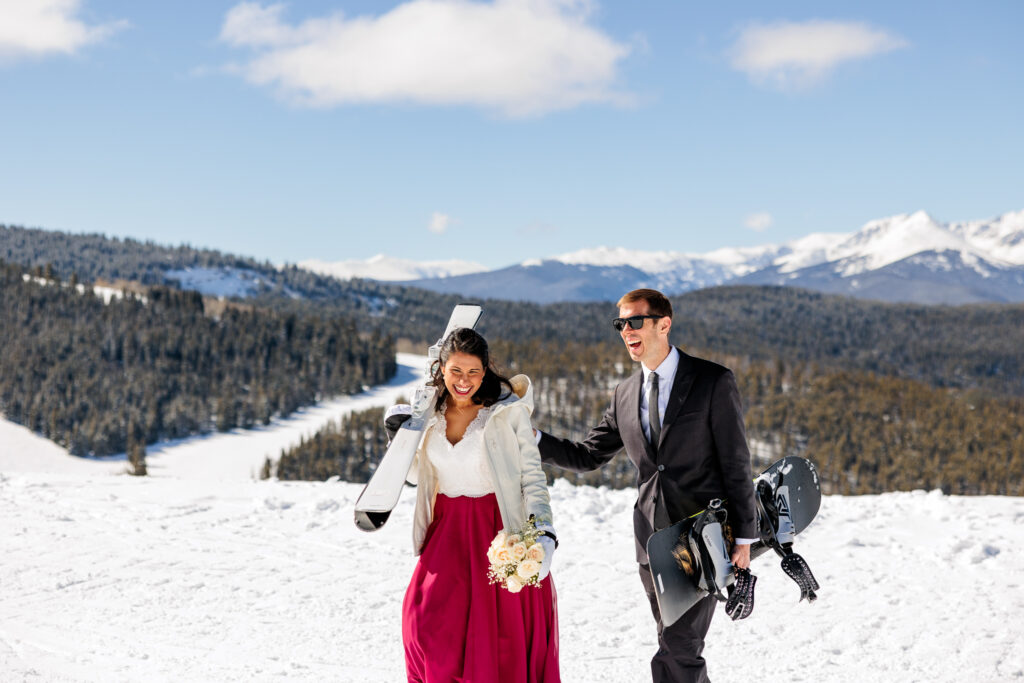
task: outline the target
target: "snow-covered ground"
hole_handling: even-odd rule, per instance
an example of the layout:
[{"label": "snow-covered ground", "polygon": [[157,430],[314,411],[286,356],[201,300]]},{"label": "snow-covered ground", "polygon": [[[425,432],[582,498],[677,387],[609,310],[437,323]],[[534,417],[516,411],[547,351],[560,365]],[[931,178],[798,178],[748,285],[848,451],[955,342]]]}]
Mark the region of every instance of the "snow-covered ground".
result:
[{"label": "snow-covered ground", "polygon": [[[149,449],[150,477],[123,476],[124,463],[74,459],[52,444],[9,423],[0,424],[0,681],[186,681],[271,680],[389,682],[404,680],[400,627],[401,599],[414,563],[410,548],[411,490],[405,493],[390,523],[374,534],[359,532],[352,523],[352,508],[362,486],[345,482],[305,483],[253,480],[264,457],[342,411],[389,403],[422,368],[416,357],[405,357],[402,380],[371,393],[330,403],[264,429],[199,438]],[[950,497],[932,491],[857,497],[826,497],[817,520],[797,541],[822,585],[816,604],[797,603],[797,589],[769,555],[757,561],[757,606],[749,619],[735,624],[719,614],[712,626],[706,654],[714,681],[995,681],[1024,679],[1024,498]],[[561,545],[553,566],[559,601],[562,673],[567,683],[649,681],[648,661],[656,646],[654,628],[632,558],[631,517],[635,492],[571,486],[560,480],[551,490]]]}]

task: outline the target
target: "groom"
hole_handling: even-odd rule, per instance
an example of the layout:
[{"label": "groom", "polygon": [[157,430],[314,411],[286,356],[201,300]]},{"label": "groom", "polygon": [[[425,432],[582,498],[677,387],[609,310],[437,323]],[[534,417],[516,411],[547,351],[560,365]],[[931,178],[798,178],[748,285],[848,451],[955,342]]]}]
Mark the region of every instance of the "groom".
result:
[{"label": "groom", "polygon": [[722,366],[686,354],[668,342],[672,323],[672,305],[662,293],[649,289],[637,289],[619,299],[619,317],[612,321],[633,360],[641,363],[641,370],[617,385],[612,401],[602,420],[581,443],[539,433],[539,449],[545,462],[576,471],[588,471],[603,466],[622,448],[638,470],[639,497],[634,510],[634,528],[639,572],[657,624],[660,646],[651,663],[654,682],[708,682],[705,661],[701,655],[716,603],[709,595],[668,628],[662,624],[645,546],[652,533],[701,510],[714,498],[728,499],[728,517],[737,540],[731,558],[735,567],[748,568],[750,560],[750,545],[756,538],[754,491],[739,394],[733,373]]}]

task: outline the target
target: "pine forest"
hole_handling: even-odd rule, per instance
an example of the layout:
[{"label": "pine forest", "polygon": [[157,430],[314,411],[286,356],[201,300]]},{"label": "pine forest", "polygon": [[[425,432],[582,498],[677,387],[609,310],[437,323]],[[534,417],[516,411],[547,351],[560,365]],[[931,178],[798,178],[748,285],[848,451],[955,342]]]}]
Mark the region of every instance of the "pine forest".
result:
[{"label": "pine forest", "polygon": [[[149,243],[0,225],[0,413],[80,455],[127,454],[136,472],[143,473],[145,444],[207,432],[259,425],[329,396],[355,392],[394,376],[396,349],[422,353],[435,339],[459,297],[367,280],[344,281],[190,246],[166,247]],[[728,286],[675,295],[672,341],[692,354],[720,362],[735,371],[745,405],[745,419],[755,467],[787,454],[801,454],[818,463],[826,493],[857,494],[922,488],[962,494],[1024,495],[1024,305],[980,304],[953,307],[879,303],[791,288]],[[559,435],[580,439],[601,419],[615,385],[635,370],[610,323],[617,309],[609,302],[547,304],[487,300],[480,328],[507,374],[528,373],[535,383],[535,426]],[[379,410],[351,415],[265,463],[265,477],[366,481],[386,446]],[[245,298],[223,299],[183,290],[167,273],[192,268],[245,273],[254,286]],[[635,484],[635,468],[621,455],[600,470],[584,474],[550,470],[551,477],[622,488]],[[115,297],[100,298],[93,287],[114,284]]]},{"label": "pine forest", "polygon": [[19,266],[0,264],[0,406],[6,418],[26,426],[67,448],[72,454],[100,456],[125,452],[140,445],[205,432],[266,424],[273,415],[287,415],[326,396],[360,391],[365,386],[384,382],[395,373],[394,349],[391,340],[364,334],[351,321],[341,318],[323,319],[227,306],[214,318],[199,294],[153,286],[143,296],[128,292],[105,303],[89,289],[79,288],[44,271],[32,277]]}]

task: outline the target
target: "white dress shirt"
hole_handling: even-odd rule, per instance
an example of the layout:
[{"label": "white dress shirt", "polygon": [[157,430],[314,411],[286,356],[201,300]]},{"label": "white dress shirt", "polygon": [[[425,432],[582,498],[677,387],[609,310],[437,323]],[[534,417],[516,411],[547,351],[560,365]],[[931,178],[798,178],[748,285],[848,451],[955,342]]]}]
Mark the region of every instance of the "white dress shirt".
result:
[{"label": "white dress shirt", "polygon": [[651,381],[651,374],[658,374],[659,389],[658,412],[660,420],[659,427],[663,426],[664,418],[679,362],[679,351],[672,345],[667,356],[656,368],[652,370],[641,364],[643,375],[643,387],[640,411],[641,422],[645,437],[650,441],[650,426],[649,422]]}]

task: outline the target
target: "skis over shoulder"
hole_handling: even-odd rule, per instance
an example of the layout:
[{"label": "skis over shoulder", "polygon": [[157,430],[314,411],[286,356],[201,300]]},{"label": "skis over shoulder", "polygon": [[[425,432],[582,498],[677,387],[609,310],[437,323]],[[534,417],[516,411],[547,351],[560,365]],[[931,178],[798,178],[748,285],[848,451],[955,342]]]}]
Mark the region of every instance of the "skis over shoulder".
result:
[{"label": "skis over shoulder", "polygon": [[437,342],[428,349],[428,356],[423,384],[417,388],[412,404],[412,417],[402,424],[356,503],[354,516],[357,527],[365,531],[373,531],[383,526],[397,503],[426,426],[435,411],[436,390],[431,384],[433,365],[439,358],[441,344],[453,330],[460,328],[475,328],[482,314],[482,307],[476,304],[459,304],[454,308],[444,332]]}]

